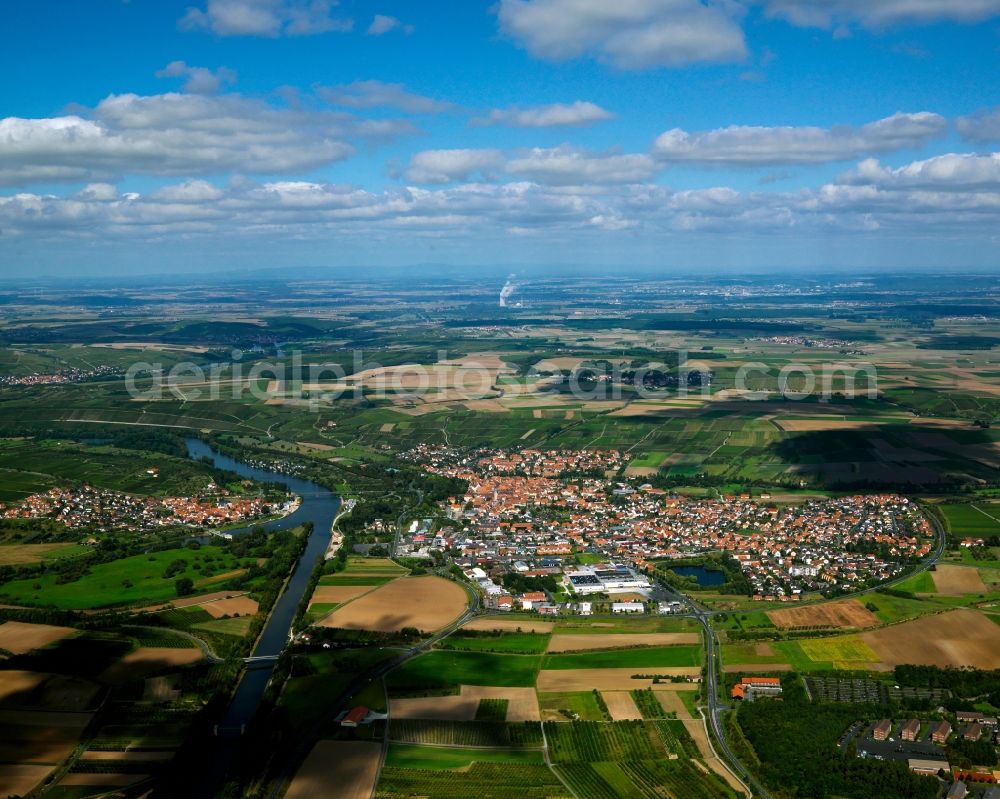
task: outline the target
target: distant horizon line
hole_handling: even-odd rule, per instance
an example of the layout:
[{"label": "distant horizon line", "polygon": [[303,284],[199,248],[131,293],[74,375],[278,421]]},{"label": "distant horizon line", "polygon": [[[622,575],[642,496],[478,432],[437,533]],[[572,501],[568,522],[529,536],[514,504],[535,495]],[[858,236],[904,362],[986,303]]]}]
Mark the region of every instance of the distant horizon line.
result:
[{"label": "distant horizon line", "polygon": [[271,281],[294,282],[328,276],[352,277],[351,282],[403,277],[447,277],[454,279],[460,271],[469,282],[486,278],[504,280],[510,277],[525,279],[584,274],[591,277],[648,278],[654,275],[673,280],[688,279],[695,281],[708,279],[751,280],[777,276],[800,279],[893,278],[916,274],[955,278],[1000,277],[1000,265],[975,267],[919,266],[851,266],[815,268],[803,267],[700,267],[604,264],[509,264],[469,265],[426,262],[402,265],[364,266],[358,265],[286,266],[220,269],[210,275],[200,271],[170,272],[165,271],[138,275],[121,273],[37,273],[31,276],[8,276],[6,290],[52,284],[74,285],[115,283],[122,287],[156,283],[215,284],[233,279],[245,281],[264,279]]}]

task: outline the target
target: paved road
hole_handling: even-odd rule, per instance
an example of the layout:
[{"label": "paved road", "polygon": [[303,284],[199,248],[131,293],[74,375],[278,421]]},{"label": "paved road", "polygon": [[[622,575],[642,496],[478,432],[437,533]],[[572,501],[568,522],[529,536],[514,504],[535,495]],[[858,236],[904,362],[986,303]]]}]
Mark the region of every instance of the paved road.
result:
[{"label": "paved road", "polygon": [[[721,648],[709,620],[717,613],[701,607],[690,597],[682,595],[692,609],[691,615],[702,627],[704,632],[707,674],[706,683],[708,702],[708,720],[715,737],[719,753],[730,768],[753,790],[754,795],[766,799],[775,799],[747,769],[731,749],[726,736],[721,714],[731,707],[718,700],[718,674],[721,670]],[[937,563],[944,553],[947,536],[935,517],[927,515],[937,535],[937,544],[933,553],[914,571],[875,587],[847,594],[841,598],[858,597],[903,582],[915,574],[925,571]]]},{"label": "paved road", "polygon": [[480,608],[480,599],[478,593],[470,586],[462,581],[458,581],[470,597],[469,607],[459,618],[422,642],[402,651],[398,657],[385,663],[375,670],[361,676],[348,686],[336,701],[334,713],[321,719],[312,729],[304,731],[297,736],[299,743],[286,759],[268,794],[269,799],[280,799],[299,766],[320,736],[347,702],[374,682],[382,678],[414,657],[429,649],[437,642],[450,635],[476,615]]}]

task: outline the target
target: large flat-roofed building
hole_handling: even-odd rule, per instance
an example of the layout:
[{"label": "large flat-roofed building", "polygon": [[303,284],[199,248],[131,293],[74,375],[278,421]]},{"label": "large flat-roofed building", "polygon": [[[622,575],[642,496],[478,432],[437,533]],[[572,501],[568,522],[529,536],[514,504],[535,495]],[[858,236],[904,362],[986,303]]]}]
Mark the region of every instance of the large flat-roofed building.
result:
[{"label": "large flat-roofed building", "polygon": [[943,770],[947,772],[950,767],[948,761],[922,758],[910,758],[908,761],[909,770],[917,774],[924,776],[934,776]]},{"label": "large flat-roofed building", "polygon": [[622,613],[645,613],[645,605],[641,602],[616,602],[611,605],[612,612],[617,614]]},{"label": "large flat-roofed building", "polygon": [[622,565],[612,564],[606,564],[598,566],[581,566],[575,571],[566,573],[566,578],[569,584],[578,594],[601,593],[619,593],[641,591],[648,591],[651,587],[649,580],[645,577]]}]

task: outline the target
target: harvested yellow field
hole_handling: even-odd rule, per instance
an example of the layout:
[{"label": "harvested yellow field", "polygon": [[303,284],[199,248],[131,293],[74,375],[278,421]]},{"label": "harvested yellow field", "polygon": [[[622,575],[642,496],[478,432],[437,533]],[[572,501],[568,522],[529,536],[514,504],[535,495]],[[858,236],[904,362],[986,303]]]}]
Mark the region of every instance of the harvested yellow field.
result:
[{"label": "harvested yellow field", "polygon": [[77,631],[72,628],[40,624],[24,623],[16,621],[8,621],[0,625],[0,649],[4,649],[14,654],[23,654],[48,645],[72,635],[76,635]]},{"label": "harvested yellow field", "polygon": [[602,691],[601,694],[606,704],[611,718],[616,721],[635,720],[642,719],[642,715],[638,709],[629,691]]},{"label": "harvested yellow field", "polygon": [[476,618],[465,624],[462,629],[466,630],[481,631],[514,632],[548,633],[554,630],[555,624],[551,622],[501,618]]},{"label": "harvested yellow field", "polygon": [[322,740],[317,742],[295,775],[285,795],[285,799],[316,799],[334,795],[339,799],[370,799],[375,789],[381,757],[381,744],[360,741],[340,741]]},{"label": "harvested yellow field", "polygon": [[466,609],[468,598],[464,589],[454,582],[432,575],[412,577],[404,577],[383,585],[336,610],[320,622],[321,626],[345,629],[360,629],[387,632],[394,632],[406,627],[413,627],[423,631],[435,631],[456,620]]},{"label": "harvested yellow field", "polygon": [[375,586],[348,586],[318,586],[314,591],[311,599],[311,603],[340,603],[347,602],[374,590]]},{"label": "harvested yellow field", "polygon": [[988,670],[1000,668],[1000,627],[979,612],[967,609],[958,609],[944,613],[921,618],[861,634],[862,638],[888,667],[904,664],[930,665],[961,668],[967,666]]},{"label": "harvested yellow field", "polygon": [[539,721],[541,717],[536,694],[533,688],[516,688],[462,685],[459,695],[392,699],[390,703],[390,717],[396,719],[413,719],[463,721],[473,721],[481,699],[507,699],[508,703],[506,720],[510,722]]},{"label": "harvested yellow field", "polygon": [[0,703],[18,694],[32,691],[42,684],[49,675],[42,673],[19,670],[2,670],[0,674]]},{"label": "harvested yellow field", "polygon": [[220,599],[200,606],[214,618],[220,618],[226,616],[246,616],[256,614],[259,608],[258,602],[247,596],[234,597],[236,598]]},{"label": "harvested yellow field", "polygon": [[122,683],[141,678],[162,670],[188,665],[201,661],[203,656],[201,650],[196,648],[182,648],[140,647],[122,658],[116,663],[107,668],[100,676],[101,680],[113,684]]},{"label": "harvested yellow field", "polygon": [[48,775],[52,768],[51,766],[38,765],[10,764],[0,764],[0,796],[25,796]]},{"label": "harvested yellow field", "polygon": [[153,612],[169,608],[180,608],[205,605],[209,603],[221,600],[243,596],[243,594],[235,593],[231,591],[219,591],[215,592],[175,599],[169,602],[144,607],[137,610],[138,613],[149,612]]},{"label": "harvested yellow field", "polygon": [[615,633],[601,634],[570,634],[557,633],[550,639],[547,649],[549,653],[623,648],[631,648],[647,646],[664,646],[678,644],[699,644],[701,639],[699,633],[675,633],[619,634]]},{"label": "harvested yellow field", "polygon": [[809,627],[850,628],[860,628],[873,627],[879,624],[879,619],[857,599],[846,600],[772,611],[766,614],[775,626],[782,629]]},{"label": "harvested yellow field", "polygon": [[[653,683],[652,679],[633,679],[633,675],[638,671],[634,668],[608,668],[598,669],[540,670],[536,685],[538,692],[560,692],[600,690],[628,690],[651,687]],[[701,670],[696,667],[656,667],[655,673],[665,676],[683,676],[698,678]],[[683,684],[670,684],[679,686],[676,690],[690,690],[690,686]]]},{"label": "harvested yellow field", "polygon": [[950,564],[938,564],[935,570],[931,572],[937,593],[949,596],[959,596],[965,594],[984,594],[988,590],[983,582],[978,570],[974,568]]}]

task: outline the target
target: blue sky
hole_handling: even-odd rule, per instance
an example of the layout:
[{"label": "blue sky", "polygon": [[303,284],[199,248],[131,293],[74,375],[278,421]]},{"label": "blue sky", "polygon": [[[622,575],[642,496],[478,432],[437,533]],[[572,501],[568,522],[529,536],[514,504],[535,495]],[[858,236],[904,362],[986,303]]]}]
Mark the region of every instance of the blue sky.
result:
[{"label": "blue sky", "polygon": [[0,267],[14,276],[311,266],[594,264],[688,270],[1000,268],[1000,0],[501,0],[497,2],[369,0],[91,0],[37,0],[6,7],[0,59],[7,79],[0,83]]}]

